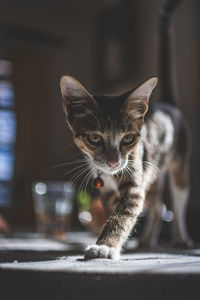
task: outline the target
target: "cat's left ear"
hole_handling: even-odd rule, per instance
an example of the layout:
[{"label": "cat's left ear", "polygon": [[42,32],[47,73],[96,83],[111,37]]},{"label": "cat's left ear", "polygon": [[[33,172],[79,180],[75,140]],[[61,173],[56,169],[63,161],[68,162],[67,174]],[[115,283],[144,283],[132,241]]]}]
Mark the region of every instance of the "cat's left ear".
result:
[{"label": "cat's left ear", "polygon": [[125,101],[124,105],[124,109],[130,113],[133,117],[137,119],[138,118],[144,117],[148,109],[148,101],[151,94],[153,90],[157,84],[158,80],[158,78],[154,77],[146,81],[132,92]]},{"label": "cat's left ear", "polygon": [[60,83],[63,102],[63,108],[67,117],[67,120],[70,122],[71,119],[76,118],[80,118],[88,114],[88,110],[97,105],[95,101],[92,96],[89,93],[82,85],[79,81],[74,78],[70,76],[63,76],[61,79]]}]

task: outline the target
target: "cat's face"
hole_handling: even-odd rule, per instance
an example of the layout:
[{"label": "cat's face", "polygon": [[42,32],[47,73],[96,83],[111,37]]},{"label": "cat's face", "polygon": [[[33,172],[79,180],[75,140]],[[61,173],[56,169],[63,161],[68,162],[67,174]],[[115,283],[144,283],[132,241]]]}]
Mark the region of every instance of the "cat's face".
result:
[{"label": "cat's face", "polygon": [[105,95],[99,96],[91,96],[80,83],[70,76],[64,76],[61,80],[61,89],[63,100],[63,106],[66,116],[67,121],[73,133],[75,142],[82,152],[86,154],[94,168],[108,174],[114,174],[125,168],[128,162],[129,155],[133,150],[139,140],[140,132],[144,116],[148,108],[148,100],[151,93],[157,82],[157,78],[150,79],[136,89],[125,94],[118,96]]}]

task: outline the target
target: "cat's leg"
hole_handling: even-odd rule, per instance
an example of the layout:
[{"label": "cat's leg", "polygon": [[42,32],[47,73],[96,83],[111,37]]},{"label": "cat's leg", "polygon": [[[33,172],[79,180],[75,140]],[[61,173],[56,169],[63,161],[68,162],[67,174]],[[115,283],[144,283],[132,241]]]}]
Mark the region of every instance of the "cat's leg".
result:
[{"label": "cat's leg", "polygon": [[139,240],[139,246],[144,247],[154,247],[157,245],[161,227],[162,202],[162,197],[165,179],[165,173],[161,173],[158,178],[156,182],[152,184],[148,192],[146,198],[145,202],[146,200],[148,207],[148,213],[146,222],[144,228],[143,232]]},{"label": "cat's leg", "polygon": [[144,176],[142,159],[143,157],[143,152],[142,145],[139,143],[133,154],[134,160],[134,172],[131,173],[127,172],[125,176],[122,176],[118,183],[118,189],[120,196],[119,204],[114,211],[107,221],[101,232],[96,244],[87,249],[85,256],[86,259],[95,258],[105,258],[118,259],[120,255],[121,248],[124,243],[128,237],[131,231],[137,220],[138,215],[142,212],[146,193],[148,189],[150,184],[152,184],[152,178],[154,181],[154,168],[148,166],[145,171],[145,176]]},{"label": "cat's leg", "polygon": [[138,215],[142,212],[145,195],[144,189],[142,187],[138,186],[133,183],[129,183],[129,186],[125,185],[125,186],[121,191],[121,196],[120,201],[117,207],[107,221],[98,239],[96,244],[88,248],[85,254],[85,259],[96,258],[105,258],[118,259],[120,254],[121,247],[128,237],[131,230],[136,222]]},{"label": "cat's leg", "polygon": [[189,236],[187,229],[186,222],[186,210],[188,202],[190,187],[189,189],[188,173],[187,162],[183,163],[180,159],[176,159],[171,166],[170,171],[170,185],[172,193],[173,203],[172,201],[172,206],[174,214],[173,226],[172,231],[172,245],[180,247],[185,247],[192,246],[192,241]]}]

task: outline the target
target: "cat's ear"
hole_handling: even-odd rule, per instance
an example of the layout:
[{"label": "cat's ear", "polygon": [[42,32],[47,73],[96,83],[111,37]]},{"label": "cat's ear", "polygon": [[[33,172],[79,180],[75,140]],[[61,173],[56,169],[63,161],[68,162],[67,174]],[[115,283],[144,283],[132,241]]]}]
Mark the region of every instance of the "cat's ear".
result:
[{"label": "cat's ear", "polygon": [[124,109],[130,113],[134,118],[139,118],[144,117],[148,109],[148,101],[151,94],[153,90],[157,84],[158,80],[158,78],[154,77],[155,78],[150,78],[150,79],[146,81],[132,92],[131,93],[125,101],[124,105]]},{"label": "cat's ear", "polygon": [[73,118],[75,119],[83,117],[88,114],[88,110],[97,105],[94,99],[93,98],[85,88],[74,78],[70,76],[63,76],[61,79],[60,83],[63,102],[63,108],[66,114],[68,120]]}]

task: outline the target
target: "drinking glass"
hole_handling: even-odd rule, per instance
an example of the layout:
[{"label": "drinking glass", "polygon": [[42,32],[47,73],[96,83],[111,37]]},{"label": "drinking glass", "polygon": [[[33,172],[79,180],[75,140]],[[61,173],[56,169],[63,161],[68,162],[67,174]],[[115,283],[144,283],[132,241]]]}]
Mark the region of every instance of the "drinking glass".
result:
[{"label": "drinking glass", "polygon": [[72,208],[72,203],[73,195],[74,191],[73,186],[65,182],[51,181],[43,182],[34,182],[32,186],[34,209],[36,220],[37,232],[46,236],[56,238],[62,240],[66,239],[68,233],[70,228],[70,223]]}]

